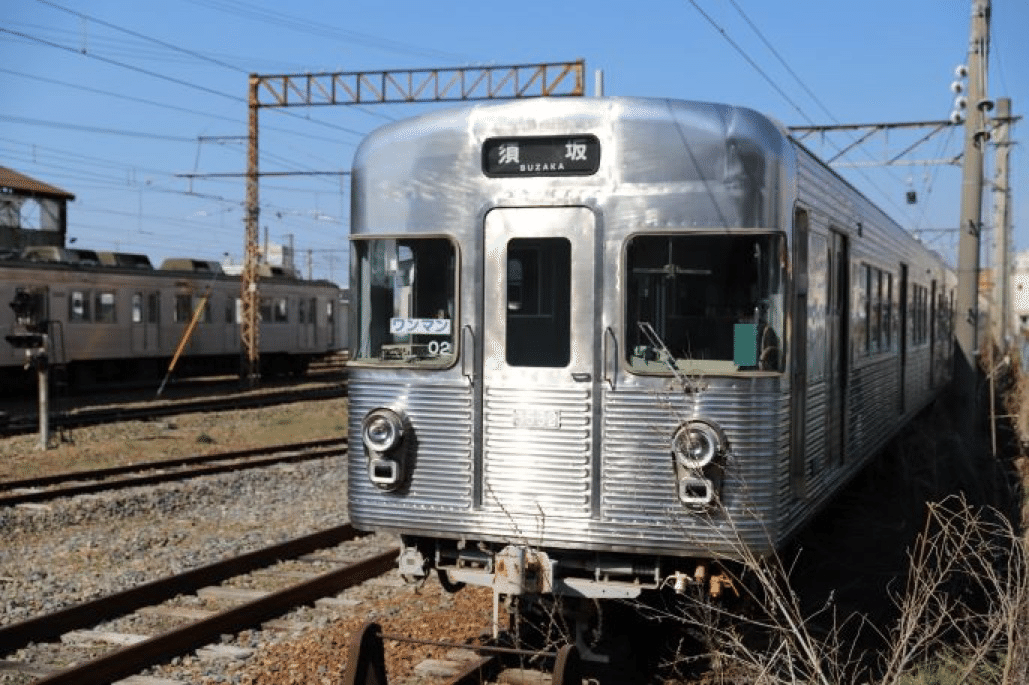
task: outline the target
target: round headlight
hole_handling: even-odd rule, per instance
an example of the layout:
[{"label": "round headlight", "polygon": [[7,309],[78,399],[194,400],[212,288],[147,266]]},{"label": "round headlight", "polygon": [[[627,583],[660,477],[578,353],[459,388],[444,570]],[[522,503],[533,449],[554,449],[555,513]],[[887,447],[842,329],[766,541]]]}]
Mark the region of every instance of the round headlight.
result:
[{"label": "round headlight", "polygon": [[722,439],[718,431],[708,423],[699,421],[693,421],[680,426],[674,435],[672,441],[672,449],[676,459],[683,467],[694,469],[701,469],[711,463],[724,448]]},{"label": "round headlight", "polygon": [[378,409],[369,413],[363,421],[362,430],[363,441],[368,449],[375,452],[386,452],[396,447],[401,442],[403,435],[403,423],[399,416],[393,411],[386,409]]}]

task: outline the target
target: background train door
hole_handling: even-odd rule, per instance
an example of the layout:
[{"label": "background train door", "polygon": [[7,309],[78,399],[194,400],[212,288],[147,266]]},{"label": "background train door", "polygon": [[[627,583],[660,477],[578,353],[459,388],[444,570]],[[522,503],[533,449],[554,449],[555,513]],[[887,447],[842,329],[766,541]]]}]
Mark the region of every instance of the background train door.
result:
[{"label": "background train door", "polygon": [[159,291],[141,291],[133,291],[131,298],[132,346],[133,351],[138,353],[157,352],[159,348],[160,295]]},{"label": "background train door", "polygon": [[595,221],[592,211],[580,207],[496,209],[487,214],[484,227],[483,358],[481,501],[488,507],[499,507],[509,514],[551,514],[566,517],[588,517],[597,504],[594,463],[596,354],[596,331],[594,267]]},{"label": "background train door", "polygon": [[849,282],[850,266],[847,236],[836,230],[830,230],[829,279],[829,290],[827,323],[828,347],[828,411],[827,450],[834,463],[843,463],[846,458],[846,401],[849,352],[847,342],[849,338],[849,310],[850,286]]}]

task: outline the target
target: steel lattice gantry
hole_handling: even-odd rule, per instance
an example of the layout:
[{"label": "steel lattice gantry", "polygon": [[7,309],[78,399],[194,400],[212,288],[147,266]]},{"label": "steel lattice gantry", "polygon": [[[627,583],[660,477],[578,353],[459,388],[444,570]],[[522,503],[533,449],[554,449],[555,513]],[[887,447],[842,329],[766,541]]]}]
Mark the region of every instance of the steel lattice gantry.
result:
[{"label": "steel lattice gantry", "polygon": [[242,307],[241,337],[242,343],[241,375],[253,386],[259,377],[258,200],[258,111],[263,107],[346,105],[415,102],[448,102],[470,100],[511,99],[548,96],[584,96],[585,63],[582,59],[571,62],[545,63],[503,66],[271,75],[250,74],[248,93],[248,153],[247,157],[244,262],[241,291]]}]

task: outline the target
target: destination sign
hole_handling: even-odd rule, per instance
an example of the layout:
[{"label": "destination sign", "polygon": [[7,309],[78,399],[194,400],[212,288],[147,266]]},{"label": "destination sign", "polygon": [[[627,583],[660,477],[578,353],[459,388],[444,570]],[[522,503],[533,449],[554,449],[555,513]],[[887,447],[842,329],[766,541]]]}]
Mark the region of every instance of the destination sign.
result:
[{"label": "destination sign", "polygon": [[490,177],[533,176],[592,175],[599,169],[601,148],[599,140],[593,135],[571,136],[495,138],[485,141],[483,148],[483,172]]}]

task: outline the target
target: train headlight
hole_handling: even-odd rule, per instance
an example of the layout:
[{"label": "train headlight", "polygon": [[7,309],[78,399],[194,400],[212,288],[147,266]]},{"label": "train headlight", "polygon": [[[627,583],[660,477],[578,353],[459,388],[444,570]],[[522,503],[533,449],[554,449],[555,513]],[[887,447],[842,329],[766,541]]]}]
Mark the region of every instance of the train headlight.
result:
[{"label": "train headlight", "polygon": [[672,443],[672,450],[676,460],[681,465],[689,469],[702,469],[712,463],[715,459],[725,448],[725,441],[720,431],[712,425],[703,421],[689,421],[680,426],[673,436]]},{"label": "train headlight", "polygon": [[369,451],[380,453],[388,452],[394,449],[401,443],[404,433],[403,421],[397,413],[388,409],[377,409],[367,414],[362,423],[362,437],[365,445]]}]

